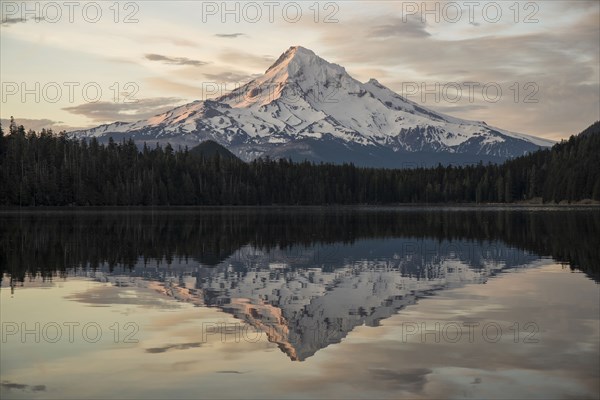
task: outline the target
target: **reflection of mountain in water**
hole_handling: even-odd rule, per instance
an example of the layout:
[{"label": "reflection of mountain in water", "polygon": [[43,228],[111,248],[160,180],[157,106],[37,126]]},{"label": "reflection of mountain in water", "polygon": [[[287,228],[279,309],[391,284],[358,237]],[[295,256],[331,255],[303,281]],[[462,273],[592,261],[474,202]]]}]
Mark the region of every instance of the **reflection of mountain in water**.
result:
[{"label": "reflection of mountain in water", "polygon": [[471,283],[483,283],[491,276],[505,269],[531,265],[540,257],[496,243],[481,243],[470,241],[443,241],[404,238],[398,239],[359,240],[351,245],[317,245],[310,247],[296,246],[286,249],[261,250],[246,245],[215,267],[208,267],[185,261],[174,261],[168,268],[145,265],[142,260],[128,271],[95,271],[91,276],[120,285],[130,285],[136,277],[161,282],[160,290],[171,297],[201,305],[217,307],[263,332],[293,360],[303,360],[331,344],[339,342],[358,325],[375,326],[401,309],[416,302],[418,298],[441,289],[458,287]]},{"label": "reflection of mountain in water", "polygon": [[[271,263],[257,262],[255,267],[248,269],[226,266],[208,270],[196,282],[196,287],[204,296],[205,304],[216,306],[263,331],[293,360],[303,360],[330,344],[339,342],[358,325],[375,326],[401,309],[416,302],[417,298],[439,289],[456,287],[464,284],[485,282],[487,278],[510,265],[516,265],[512,259],[527,263],[538,258],[501,246],[494,246],[492,251],[484,254],[481,247],[467,242],[437,244],[433,241],[413,241],[390,239],[380,241],[380,247],[399,250],[391,254],[376,253],[377,258],[358,258],[354,249],[376,244],[371,240],[359,241],[338,257],[343,264],[330,269],[298,267],[272,256]],[[430,248],[430,252],[415,252],[414,245]],[[403,254],[401,249],[411,247],[410,254]],[[448,249],[457,250],[463,254],[456,254]],[[499,257],[497,251],[510,258]]]},{"label": "reflection of mountain in water", "polygon": [[358,325],[375,326],[407,305],[414,304],[417,298],[435,290],[460,286],[467,283],[482,283],[490,276],[504,268],[526,264],[539,258],[500,244],[489,243],[485,245],[466,241],[442,241],[409,239],[360,240],[349,246],[326,245],[301,251],[298,247],[286,252],[273,252],[259,257],[252,248],[242,249],[224,266],[209,270],[197,278],[196,287],[203,294],[206,304],[217,306],[265,332],[292,360],[303,360],[330,344],[339,342]]},{"label": "reflection of mountain in water", "polygon": [[219,209],[175,212],[117,212],[49,214],[0,214],[0,271],[8,277],[1,282],[13,285],[32,276],[45,277],[81,275],[125,285],[143,283],[179,300],[217,307],[263,331],[293,359],[303,360],[332,343],[339,342],[358,325],[376,326],[397,311],[436,290],[483,282],[503,269],[533,265],[540,257],[549,256],[578,268],[597,280],[599,251],[596,241],[600,230],[600,213],[596,210],[547,211],[535,210],[425,210],[415,209],[385,210],[262,209],[236,210]]}]

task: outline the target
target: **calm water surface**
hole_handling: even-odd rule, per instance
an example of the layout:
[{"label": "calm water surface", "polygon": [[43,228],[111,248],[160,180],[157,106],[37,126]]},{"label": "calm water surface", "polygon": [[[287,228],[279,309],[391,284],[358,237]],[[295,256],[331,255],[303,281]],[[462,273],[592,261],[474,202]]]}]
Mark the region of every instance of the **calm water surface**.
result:
[{"label": "calm water surface", "polygon": [[96,399],[265,398],[598,398],[600,394],[600,211],[596,209],[499,208],[399,209],[242,208],[238,209],[125,210],[0,212],[1,323],[0,394],[2,398],[92,398]]}]

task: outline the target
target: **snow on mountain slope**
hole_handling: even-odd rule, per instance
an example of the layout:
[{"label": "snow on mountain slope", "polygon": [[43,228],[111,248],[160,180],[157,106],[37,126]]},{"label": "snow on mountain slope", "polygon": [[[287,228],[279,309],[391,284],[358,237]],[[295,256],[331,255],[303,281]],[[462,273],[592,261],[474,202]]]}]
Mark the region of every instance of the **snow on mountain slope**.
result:
[{"label": "snow on mountain slope", "polygon": [[84,131],[71,132],[71,136],[81,138],[97,137],[101,140],[131,138],[140,143],[168,142],[176,146],[193,146],[205,140],[215,140],[243,159],[248,160],[263,156],[283,157],[384,166],[395,166],[415,155],[426,155],[433,164],[454,154],[455,160],[488,161],[500,161],[553,145],[550,141],[494,128],[481,121],[468,121],[432,111],[400,96],[373,79],[364,84],[351,77],[343,67],[326,61],[307,49],[297,46],[289,49],[260,77],[217,99],[190,103],[151,118],[133,123],[118,122]]}]

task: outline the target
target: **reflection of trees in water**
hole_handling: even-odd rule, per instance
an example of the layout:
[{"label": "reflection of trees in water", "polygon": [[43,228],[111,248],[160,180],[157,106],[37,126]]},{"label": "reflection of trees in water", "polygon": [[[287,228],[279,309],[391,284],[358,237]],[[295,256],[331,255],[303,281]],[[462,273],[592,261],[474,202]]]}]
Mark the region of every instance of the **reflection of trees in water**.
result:
[{"label": "reflection of trees in water", "polygon": [[28,274],[50,276],[77,267],[96,268],[107,263],[111,269],[117,266],[133,267],[140,260],[161,260],[168,265],[175,259],[193,259],[210,266],[217,265],[243,246],[250,245],[261,251],[284,250],[297,246],[311,247],[317,245],[340,243],[352,244],[356,239],[405,237],[435,239],[440,241],[475,240],[485,247],[487,241],[501,241],[508,245],[567,263],[573,268],[581,269],[598,281],[600,268],[600,249],[598,245],[600,234],[600,212],[593,210],[548,211],[514,210],[471,210],[449,211],[442,210],[366,211],[307,209],[239,209],[162,211],[41,213],[5,214],[0,216],[0,270],[22,281]]}]

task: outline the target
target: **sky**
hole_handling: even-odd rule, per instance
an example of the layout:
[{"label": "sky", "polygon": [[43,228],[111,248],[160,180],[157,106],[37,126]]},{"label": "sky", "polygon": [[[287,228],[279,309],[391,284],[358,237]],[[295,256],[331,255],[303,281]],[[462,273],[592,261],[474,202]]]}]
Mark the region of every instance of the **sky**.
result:
[{"label": "sky", "polygon": [[355,78],[365,83],[372,77],[402,95],[425,106],[461,118],[480,120],[503,129],[558,140],[579,132],[600,118],[600,1],[490,1],[268,1],[242,2],[182,1],[1,1],[0,66],[2,124],[11,116],[28,128],[78,129],[118,121],[134,121],[147,118],[179,105],[221,95],[262,74],[289,46],[302,45],[327,60],[341,65]]}]

